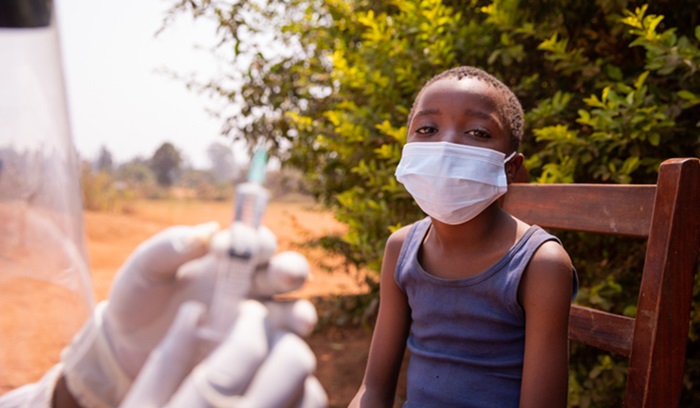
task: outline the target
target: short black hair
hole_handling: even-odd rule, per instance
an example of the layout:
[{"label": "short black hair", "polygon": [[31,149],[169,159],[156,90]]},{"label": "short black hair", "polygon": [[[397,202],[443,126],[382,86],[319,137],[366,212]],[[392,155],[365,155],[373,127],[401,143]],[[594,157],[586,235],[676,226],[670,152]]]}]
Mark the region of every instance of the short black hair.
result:
[{"label": "short black hair", "polygon": [[512,91],[502,82],[490,74],[478,68],[470,66],[461,66],[447,70],[436,75],[425,83],[417,95],[412,106],[408,117],[407,128],[410,128],[410,124],[415,112],[416,103],[420,98],[425,88],[436,81],[447,78],[455,78],[460,81],[463,78],[474,78],[492,86],[501,94],[506,102],[504,106],[499,106],[498,110],[508,129],[513,147],[517,150],[522,140],[524,129],[524,115],[522,107],[518,99]]}]

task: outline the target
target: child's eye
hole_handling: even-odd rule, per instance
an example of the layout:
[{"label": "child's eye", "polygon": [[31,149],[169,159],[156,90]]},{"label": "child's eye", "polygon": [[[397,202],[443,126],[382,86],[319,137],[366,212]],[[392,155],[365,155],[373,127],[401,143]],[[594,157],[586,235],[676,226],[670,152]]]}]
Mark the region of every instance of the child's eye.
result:
[{"label": "child's eye", "polygon": [[491,138],[490,133],[484,130],[478,129],[471,129],[467,131],[466,130],[465,134],[471,136],[478,138]]},{"label": "child's eye", "polygon": [[435,132],[437,130],[433,127],[429,126],[422,126],[424,127],[420,127],[415,130],[415,133],[420,134],[430,134]]}]

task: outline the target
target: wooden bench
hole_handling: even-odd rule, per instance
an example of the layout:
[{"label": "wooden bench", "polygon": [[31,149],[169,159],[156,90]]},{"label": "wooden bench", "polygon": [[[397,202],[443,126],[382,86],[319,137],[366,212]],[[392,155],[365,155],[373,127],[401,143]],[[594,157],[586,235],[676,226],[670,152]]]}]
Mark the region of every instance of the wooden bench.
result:
[{"label": "wooden bench", "polygon": [[694,277],[700,245],[700,160],[693,158],[667,160],[661,164],[656,185],[548,184],[511,184],[502,204],[510,213],[526,222],[550,229],[569,230],[647,238],[647,247],[635,319],[575,305],[571,306],[569,338],[630,358],[624,398],[625,407],[669,407],[678,405],[682,388]]}]

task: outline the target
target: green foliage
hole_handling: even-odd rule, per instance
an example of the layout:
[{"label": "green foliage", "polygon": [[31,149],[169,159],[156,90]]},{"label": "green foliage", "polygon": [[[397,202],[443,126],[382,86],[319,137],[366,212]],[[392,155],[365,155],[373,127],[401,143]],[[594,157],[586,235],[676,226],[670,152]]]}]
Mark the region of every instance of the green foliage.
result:
[{"label": "green foliage", "polygon": [[99,171],[110,172],[113,170],[113,164],[114,166],[112,155],[110,151],[105,147],[107,146],[102,146],[98,157],[95,162],[95,166]]},{"label": "green foliage", "polygon": [[135,158],[128,162],[120,164],[112,171],[95,169],[88,163],[84,163],[81,170],[81,185],[84,209],[98,211],[117,211],[128,212],[132,210],[131,203],[137,199],[167,199],[175,196],[190,197],[202,200],[232,200],[234,184],[232,180],[219,180],[214,169],[206,171],[187,168],[182,170],[176,184],[167,188],[160,185],[156,180],[156,176],[146,160]]},{"label": "green foliage", "polygon": [[174,182],[180,170],[180,166],[182,162],[182,158],[180,153],[172,143],[165,142],[155,151],[149,163],[149,166],[156,176],[157,181],[160,186],[167,187],[171,186]]},{"label": "green foliage", "polygon": [[[96,211],[132,211],[131,202],[137,199],[168,199],[176,196],[200,200],[233,201],[235,184],[246,180],[242,176],[235,180],[222,180],[216,168],[201,170],[186,168],[182,169],[176,183],[167,188],[160,186],[156,180],[156,176],[149,166],[147,161],[137,158],[118,165],[114,171],[96,170],[87,162],[81,167],[81,184],[84,209]],[[285,200],[308,199],[308,189],[299,171],[292,168],[284,168],[277,171],[269,171],[266,177],[265,186],[270,190],[273,199],[285,198]]]},{"label": "green foliage", "polygon": [[214,170],[208,171],[190,169],[186,169],[182,173],[177,183],[174,187],[182,188],[193,198],[201,200],[230,201],[233,199],[233,181],[219,180]]},{"label": "green foliage", "polygon": [[105,171],[93,171],[89,163],[83,163],[81,167],[81,187],[83,203],[83,207],[88,210],[95,211],[130,211],[129,203],[136,197],[132,189],[121,188],[115,184],[113,175]]},{"label": "green foliage", "polygon": [[[336,209],[337,217],[350,227],[344,239],[352,262],[378,270],[386,237],[392,231],[421,217],[419,210],[393,176],[405,138],[405,117],[420,86],[434,74],[457,65],[475,65],[493,73],[517,93],[526,111],[527,133],[522,148],[531,177],[539,182],[653,183],[663,159],[700,155],[700,77],[698,73],[700,32],[700,0],[643,2],[630,0],[558,1],[484,0],[414,0],[374,2],[366,0],[284,0],[250,1],[181,0],[173,9],[218,20],[222,46],[234,50],[231,73],[202,86],[242,107],[227,118],[225,133],[232,138],[248,140],[254,146],[262,137],[285,164],[301,170],[317,198]],[[565,241],[584,282],[580,301],[633,314],[635,301],[628,289],[638,281],[643,243],[572,235]],[[577,350],[571,361],[587,361],[586,369],[572,364],[571,406],[614,406],[617,400],[605,388],[619,383],[622,370],[613,358]],[[700,344],[691,342],[687,389],[700,389]],[[698,304],[694,305],[694,333],[698,333]],[[688,392],[683,402],[692,405],[698,397]]]},{"label": "green foliage", "polygon": [[133,191],[136,196],[142,198],[149,198],[153,199],[162,198],[167,195],[165,190],[157,183],[155,174],[149,166],[147,161],[137,158],[118,166],[114,174],[114,182],[119,184],[123,188]]},{"label": "green foliage", "polygon": [[572,348],[572,355],[578,356],[570,363],[569,382],[569,406],[587,408],[614,408],[622,406],[622,395],[624,391],[626,371],[626,358],[597,353],[594,349],[589,349],[579,344],[574,344]]},{"label": "green foliage", "polygon": [[302,173],[297,169],[289,167],[284,167],[277,171],[268,171],[265,180],[265,186],[271,193],[273,198],[279,198],[283,197],[287,200],[293,200],[294,197],[299,198],[308,197],[309,188],[306,184]]}]

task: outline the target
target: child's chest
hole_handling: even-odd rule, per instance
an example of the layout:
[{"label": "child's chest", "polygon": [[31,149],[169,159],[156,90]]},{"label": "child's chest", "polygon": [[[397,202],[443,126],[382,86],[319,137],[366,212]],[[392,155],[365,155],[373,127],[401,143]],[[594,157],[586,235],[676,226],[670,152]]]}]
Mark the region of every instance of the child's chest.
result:
[{"label": "child's chest", "polygon": [[452,251],[450,252],[438,250],[429,246],[425,246],[419,253],[419,261],[423,269],[428,273],[438,278],[454,280],[467,278],[476,276],[488,270],[498,263],[508,253],[508,248],[497,248],[489,250],[473,251]]}]

